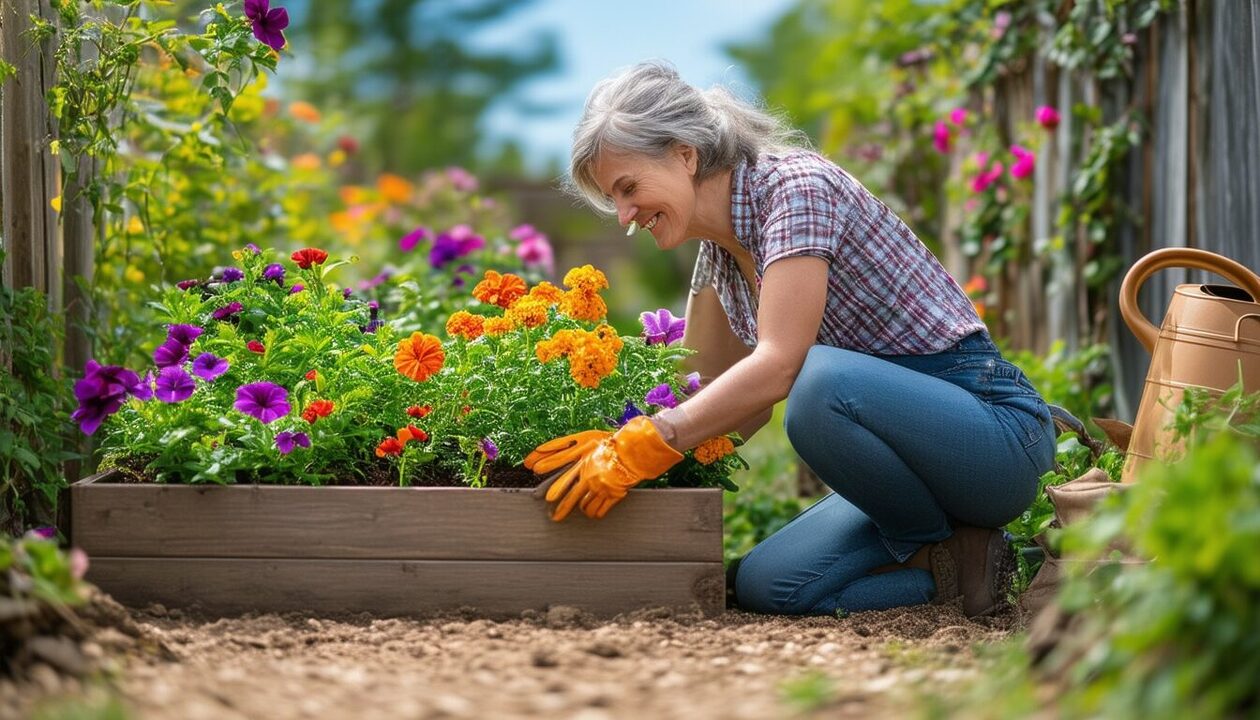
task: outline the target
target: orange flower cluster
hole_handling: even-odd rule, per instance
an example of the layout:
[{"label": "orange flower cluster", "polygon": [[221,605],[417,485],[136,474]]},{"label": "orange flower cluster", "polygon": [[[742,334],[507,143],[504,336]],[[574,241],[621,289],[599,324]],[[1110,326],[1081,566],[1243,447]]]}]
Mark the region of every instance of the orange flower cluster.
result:
[{"label": "orange flower cluster", "polygon": [[560,312],[575,319],[597,322],[607,315],[607,306],[598,291],[609,287],[606,276],[599,270],[589,265],[571,269],[565,276],[563,282],[570,289],[561,296],[559,303]]},{"label": "orange flower cluster", "polygon": [[693,454],[696,461],[704,465],[709,465],[735,452],[733,441],[727,436],[717,436],[704,441],[694,449]]},{"label": "orange flower cluster", "polygon": [[611,326],[602,324],[595,331],[573,330],[561,330],[547,340],[540,341],[534,349],[540,362],[547,363],[561,357],[568,358],[571,378],[581,386],[594,389],[599,387],[601,381],[616,369],[623,342]]},{"label": "orange flower cluster", "polygon": [[503,317],[486,317],[483,324],[483,331],[486,336],[493,337],[499,337],[509,332],[515,328],[515,323],[509,318],[505,316]]},{"label": "orange flower cluster", "polygon": [[548,304],[544,301],[527,295],[516,302],[505,313],[504,319],[508,321],[510,328],[520,326],[535,328],[545,323],[548,319]]},{"label": "orange flower cluster", "polygon": [[441,369],[445,360],[445,356],[440,340],[435,336],[415,331],[410,337],[399,341],[393,364],[399,373],[417,382],[424,382]]},{"label": "orange flower cluster", "polygon": [[414,425],[409,425],[398,429],[396,437],[388,437],[379,443],[375,451],[376,457],[396,456],[400,455],[404,449],[406,444],[411,441],[424,442],[429,439],[428,433]]},{"label": "orange flower cluster", "polygon": [[459,310],[452,314],[446,323],[446,334],[451,337],[461,337],[467,341],[475,340],[483,334],[485,317],[473,314],[463,310]]},{"label": "orange flower cluster", "polygon": [[332,413],[335,406],[332,401],[324,399],[317,399],[309,404],[301,413],[302,418],[310,424],[315,424],[319,417],[326,417]]},{"label": "orange flower cluster", "polygon": [[473,291],[473,296],[483,302],[507,309],[517,300],[526,294],[526,285],[523,279],[513,274],[501,274],[493,270],[486,270],[483,280],[476,285]]}]

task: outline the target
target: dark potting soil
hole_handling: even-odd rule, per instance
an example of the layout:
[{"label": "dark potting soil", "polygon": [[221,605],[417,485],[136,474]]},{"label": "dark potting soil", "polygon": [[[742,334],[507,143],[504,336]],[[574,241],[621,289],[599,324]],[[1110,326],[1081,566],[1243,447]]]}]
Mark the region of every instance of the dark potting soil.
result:
[{"label": "dark potting soil", "polygon": [[[398,487],[398,474],[396,468],[385,460],[380,460],[362,469],[362,476],[352,472],[336,473],[334,479],[326,484],[332,486],[373,487]],[[484,470],[486,477],[485,488],[531,488],[537,486],[543,479],[524,467],[490,464]],[[119,472],[112,482],[127,484],[154,483],[152,475],[147,472],[146,467],[153,457],[139,456],[128,456],[114,459],[112,467]],[[418,475],[412,477],[410,485],[414,487],[467,487],[464,483],[452,473],[432,466],[425,466]],[[247,477],[240,477],[237,484],[251,484],[253,480]]]}]

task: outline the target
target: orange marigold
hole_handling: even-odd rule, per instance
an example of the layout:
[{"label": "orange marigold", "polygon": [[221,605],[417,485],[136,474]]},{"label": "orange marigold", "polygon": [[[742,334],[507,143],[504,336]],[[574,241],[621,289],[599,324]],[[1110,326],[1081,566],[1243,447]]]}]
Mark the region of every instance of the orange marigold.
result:
[{"label": "orange marigold", "polygon": [[548,306],[545,302],[526,296],[515,303],[507,311],[505,315],[514,325],[535,328],[545,323],[548,319]]},{"label": "orange marigold", "polygon": [[580,342],[575,343],[573,350],[568,355],[570,375],[579,386],[595,389],[599,387],[601,381],[616,369],[618,357],[610,348],[602,343],[592,334],[586,333]]},{"label": "orange marigold", "polygon": [[588,264],[580,267],[573,268],[567,272],[563,280],[564,285],[570,288],[583,290],[590,293],[594,293],[601,289],[609,288],[607,279],[603,272]]},{"label": "orange marigold", "polygon": [[383,173],[377,179],[377,189],[386,200],[395,203],[404,203],[409,201],[414,193],[414,187],[411,182],[400,176],[389,173]]},{"label": "orange marigold", "polygon": [[538,300],[544,303],[548,306],[552,306],[558,303],[563,294],[562,290],[551,283],[546,281],[541,281],[529,291],[528,297]]},{"label": "orange marigold", "polygon": [[607,314],[607,307],[604,301],[597,293],[576,289],[564,293],[559,304],[560,312],[574,319],[595,322],[602,320]]},{"label": "orange marigold", "polygon": [[410,337],[400,341],[394,359],[394,367],[403,375],[417,382],[424,382],[443,367],[445,355],[438,337],[415,331]]},{"label": "orange marigold", "polygon": [[541,363],[547,363],[557,358],[565,356],[571,351],[574,341],[575,331],[569,330],[562,330],[557,332],[549,339],[538,342],[535,348],[536,355]]},{"label": "orange marigold", "polygon": [[624,343],[616,329],[604,322],[596,328],[594,332],[599,339],[615,353],[619,353],[623,347]]},{"label": "orange marigold", "polygon": [[693,456],[700,464],[709,465],[735,452],[735,448],[731,439],[725,436],[717,436],[704,441],[694,449]]},{"label": "orange marigold", "polygon": [[517,325],[508,317],[486,317],[483,328],[484,334],[491,337],[499,337],[514,329]]},{"label": "orange marigold", "polygon": [[473,314],[463,310],[459,310],[452,314],[446,323],[446,333],[451,337],[461,337],[468,341],[472,341],[481,336],[484,330],[485,317]]},{"label": "orange marigold", "polygon": [[483,280],[476,285],[473,291],[473,296],[483,302],[505,308],[509,307],[526,292],[526,286],[524,280],[518,276],[511,274],[501,274],[493,270],[486,270]]},{"label": "orange marigold", "polygon": [[319,111],[315,106],[308,102],[302,101],[295,101],[289,104],[289,112],[294,118],[307,123],[316,124],[321,121],[321,115]]},{"label": "orange marigold", "polygon": [[427,432],[411,424],[397,430],[397,440],[403,445],[412,440],[419,442],[423,442],[428,440],[429,436]]}]

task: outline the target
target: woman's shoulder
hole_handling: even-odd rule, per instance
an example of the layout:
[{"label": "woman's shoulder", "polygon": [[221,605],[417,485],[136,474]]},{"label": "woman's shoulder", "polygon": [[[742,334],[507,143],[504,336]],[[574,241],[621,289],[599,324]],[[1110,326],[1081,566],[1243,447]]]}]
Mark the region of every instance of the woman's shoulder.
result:
[{"label": "woman's shoulder", "polygon": [[812,186],[836,191],[847,189],[853,181],[850,175],[839,166],[827,158],[813,151],[803,149],[779,153],[765,153],[757,157],[755,161],[747,166],[747,179],[755,196],[765,197],[779,190],[793,191]]}]

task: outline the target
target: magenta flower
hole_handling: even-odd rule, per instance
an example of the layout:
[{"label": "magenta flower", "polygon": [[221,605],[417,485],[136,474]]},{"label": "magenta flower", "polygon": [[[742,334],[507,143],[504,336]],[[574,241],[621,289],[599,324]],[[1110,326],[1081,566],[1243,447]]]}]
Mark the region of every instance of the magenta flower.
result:
[{"label": "magenta flower", "polygon": [[71,419],[79,424],[82,432],[88,435],[93,434],[105,418],[117,411],[126,400],[128,394],[142,396],[144,391],[138,374],[120,366],[102,366],[94,360],[89,359],[86,365],[84,377],[75,383],[74,390],[79,406],[71,415]]},{"label": "magenta flower", "polygon": [[545,235],[538,234],[518,244],[515,255],[528,267],[542,267],[548,275],[554,275],[554,252],[552,247]]},{"label": "magenta flower", "polygon": [[195,383],[192,377],[180,367],[173,366],[163,368],[156,378],[154,394],[158,400],[168,403],[182,402],[192,395],[195,389]]},{"label": "magenta flower", "polygon": [[453,227],[436,237],[430,250],[429,257],[430,265],[435,268],[440,268],[451,261],[465,256],[485,246],[485,239],[473,231],[471,227],[466,224],[461,224]]},{"label": "magenta flower", "polygon": [[193,361],[192,365],[194,374],[206,381],[210,382],[215,380],[229,369],[230,365],[227,360],[216,356],[210,353],[202,353]]},{"label": "magenta flower", "polygon": [[203,328],[197,326],[185,324],[173,324],[169,326],[167,340],[176,342],[186,347],[191,346],[196,339],[203,333]]},{"label": "magenta flower", "polygon": [[668,309],[661,308],[655,312],[645,312],[641,314],[640,318],[644,328],[644,336],[648,344],[669,344],[682,338],[685,330],[685,319],[674,317]]},{"label": "magenta flower", "polygon": [[287,11],[282,8],[269,9],[269,0],[245,0],[244,9],[246,17],[251,20],[254,34],[259,41],[278,51],[285,45],[285,39],[282,33],[289,23]]},{"label": "magenta flower", "polygon": [[982,171],[973,178],[972,185],[973,192],[980,193],[986,190],[1001,177],[1005,170],[1004,163],[994,160],[988,171]]},{"label": "magenta flower", "polygon": [[937,121],[934,126],[933,135],[933,145],[937,151],[943,154],[949,152],[950,148],[950,132],[949,127],[945,121]]},{"label": "magenta flower", "polygon": [[186,291],[201,284],[199,279],[188,279],[176,283],[177,288]]},{"label": "magenta flower", "polygon": [[699,372],[692,372],[685,376],[686,385],[683,392],[687,395],[694,395],[701,387],[701,381]]},{"label": "magenta flower", "polygon": [[304,285],[295,283],[290,289],[289,294],[295,294],[304,291]]},{"label": "magenta flower", "polygon": [[961,127],[965,125],[968,115],[968,111],[964,108],[956,108],[949,113],[949,121],[956,126]]},{"label": "magenta flower", "polygon": [[1017,160],[1010,166],[1010,173],[1014,179],[1023,179],[1029,177],[1034,172],[1035,166],[1035,154],[1031,151],[1018,145],[1012,145],[1011,150],[1012,154],[1016,156]]},{"label": "magenta flower", "polygon": [[281,453],[286,455],[293,451],[297,445],[308,449],[311,445],[309,436],[304,432],[298,432],[282,431],[275,436],[275,444]]},{"label": "magenta flower", "polygon": [[499,454],[499,450],[494,442],[489,438],[483,438],[479,444],[482,451],[485,454],[488,461],[492,462],[496,460]]},{"label": "magenta flower", "polygon": [[261,254],[261,250],[256,244],[252,243],[247,243],[244,249],[250,252],[255,255]]},{"label": "magenta flower", "polygon": [[224,268],[222,275],[222,280],[226,283],[232,283],[243,279],[244,273],[241,269],[231,266]]},{"label": "magenta flower", "polygon": [[478,186],[478,182],[477,178],[462,167],[452,166],[446,169],[445,173],[448,179],[456,190],[467,192],[473,192],[477,190]]},{"label": "magenta flower", "polygon": [[666,408],[673,408],[678,405],[678,401],[668,383],[662,383],[649,391],[645,397],[645,402],[651,405],[655,405]]},{"label": "magenta flower", "polygon": [[234,407],[239,411],[255,418],[266,424],[290,413],[291,408],[288,399],[288,392],[282,387],[270,382],[258,382],[241,386],[237,389]]},{"label": "magenta flower", "polygon": [[159,368],[163,368],[181,365],[188,357],[188,347],[175,340],[169,339],[161,345],[157,347],[153,353],[154,364]]},{"label": "magenta flower", "polygon": [[1035,109],[1035,119],[1042,127],[1048,130],[1053,130],[1060,124],[1061,118],[1060,114],[1054,107],[1048,106],[1041,106]]},{"label": "magenta flower", "polygon": [[152,399],[154,392],[155,378],[152,371],[147,371],[139,385],[133,387],[129,392],[138,400],[145,401]]},{"label": "magenta flower", "polygon": [[280,263],[271,263],[265,267],[262,273],[263,280],[275,281],[278,285],[283,283],[285,276],[285,268]]},{"label": "magenta flower", "polygon": [[228,320],[243,311],[243,306],[240,302],[234,301],[227,305],[214,310],[212,314],[213,319],[221,321]]},{"label": "magenta flower", "polygon": [[432,237],[432,233],[427,227],[419,226],[409,233],[403,236],[398,242],[399,249],[405,252],[410,252],[420,243]]},{"label": "magenta flower", "polygon": [[46,540],[55,540],[57,533],[56,527],[45,525],[27,530],[23,537],[27,539]]}]

